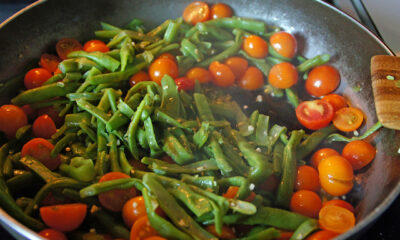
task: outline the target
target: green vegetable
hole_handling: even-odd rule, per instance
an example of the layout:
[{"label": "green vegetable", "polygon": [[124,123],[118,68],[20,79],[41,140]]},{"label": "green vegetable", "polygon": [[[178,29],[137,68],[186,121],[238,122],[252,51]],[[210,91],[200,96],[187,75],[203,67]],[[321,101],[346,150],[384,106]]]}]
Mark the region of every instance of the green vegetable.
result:
[{"label": "green vegetable", "polygon": [[95,175],[95,170],[93,162],[91,159],[86,159],[82,157],[73,157],[69,165],[64,163],[59,166],[61,173],[68,176],[80,181],[84,182],[88,182],[94,179]]}]

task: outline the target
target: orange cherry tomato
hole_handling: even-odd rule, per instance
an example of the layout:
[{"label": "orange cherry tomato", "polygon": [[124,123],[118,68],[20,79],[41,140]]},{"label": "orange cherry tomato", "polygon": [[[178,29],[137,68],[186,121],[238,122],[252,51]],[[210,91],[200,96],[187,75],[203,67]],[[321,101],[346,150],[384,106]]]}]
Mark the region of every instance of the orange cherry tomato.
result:
[{"label": "orange cherry tomato", "polygon": [[58,156],[54,158],[52,158],[50,154],[54,147],[54,145],[45,139],[41,138],[34,138],[23,145],[21,152],[21,157],[23,157],[27,155],[29,155],[35,158],[51,170],[55,170],[61,163],[61,162]]},{"label": "orange cherry tomato", "polygon": [[41,207],[39,212],[42,219],[46,225],[59,231],[65,232],[72,231],[76,229],[81,225],[83,221],[86,216],[87,210],[87,205],[79,203],[74,203],[72,204],[67,204],[48,206]]},{"label": "orange cherry tomato", "polygon": [[[116,189],[101,193],[97,196],[102,206],[109,210],[114,212],[118,212],[122,210],[125,203],[130,199],[136,196],[136,191],[134,187],[127,189]],[[108,181],[123,178],[130,178],[130,176],[120,172],[109,172],[101,177],[99,181],[100,182]]]},{"label": "orange cherry tomato", "polygon": [[225,62],[225,63],[232,71],[236,78],[236,79],[240,79],[245,73],[248,67],[248,61],[245,59],[241,57],[229,57]]},{"label": "orange cherry tomato", "polygon": [[109,51],[110,49],[108,47],[103,41],[99,40],[90,40],[86,42],[83,47],[83,50],[87,52],[93,52],[97,51],[102,52],[104,53]]},{"label": "orange cherry tomato", "polygon": [[135,74],[130,78],[129,83],[131,87],[140,82],[145,81],[149,81],[151,80],[149,75],[144,71],[139,71],[139,72]]},{"label": "orange cherry tomato", "polygon": [[54,229],[48,228],[49,229],[45,229],[39,232],[38,234],[46,239],[51,240],[68,240],[65,234],[64,233]]},{"label": "orange cherry tomato", "polygon": [[59,57],[64,60],[66,59],[68,54],[71,52],[81,50],[83,50],[83,46],[75,39],[71,38],[64,38],[60,40],[59,40],[56,45],[56,51]]},{"label": "orange cherry tomato", "polygon": [[321,187],[329,194],[335,196],[340,196],[348,193],[352,189],[353,185],[352,181],[354,176],[352,167],[350,163],[346,159],[341,156],[335,155],[324,159],[319,163],[318,168],[320,180]]},{"label": "orange cherry tomato", "polygon": [[278,32],[273,34],[270,38],[270,43],[273,48],[277,52],[282,56],[288,58],[293,58],[295,55],[297,51],[297,42],[294,36],[291,34],[287,32]]},{"label": "orange cherry tomato", "polygon": [[206,69],[198,67],[195,67],[191,69],[186,73],[186,77],[194,81],[200,81],[198,82],[202,84],[206,83],[214,81],[213,80],[213,76],[210,71],[209,71]]},{"label": "orange cherry tomato", "polygon": [[268,78],[270,84],[275,87],[282,89],[290,88],[292,86],[297,83],[298,79],[298,73],[296,68],[291,63],[285,62],[281,62],[283,63],[276,64],[272,67],[269,73]]},{"label": "orange cherry tomato", "polygon": [[158,234],[156,230],[151,226],[147,216],[148,215],[144,216],[135,221],[131,229],[130,236],[130,240],[143,240],[149,237],[156,236],[158,236]]},{"label": "orange cherry tomato", "polygon": [[52,75],[47,69],[43,68],[33,68],[27,72],[24,78],[24,84],[27,89],[31,89],[36,88],[42,86],[44,82],[46,82],[50,77],[51,79]]},{"label": "orange cherry tomato", "polygon": [[314,192],[307,190],[299,190],[293,194],[290,203],[290,209],[294,212],[296,212],[306,216],[314,218],[317,217],[320,210],[322,206],[322,202],[320,197]]},{"label": "orange cherry tomato", "polygon": [[184,21],[193,25],[194,25],[199,22],[203,22],[209,20],[210,18],[210,9],[207,3],[199,1],[197,1],[190,4],[184,9],[183,13],[183,17]]},{"label": "orange cherry tomato", "polygon": [[212,4],[211,11],[211,15],[212,19],[215,19],[228,17],[232,17],[233,13],[231,8],[227,4],[221,3],[217,3],[213,5]]},{"label": "orange cherry tomato", "polygon": [[335,127],[341,131],[348,132],[354,131],[360,127],[363,121],[364,116],[362,111],[356,108],[352,107],[344,107],[346,108],[342,108],[335,112],[335,114],[333,118],[333,123]]},{"label": "orange cherry tomato", "polygon": [[342,96],[337,94],[328,94],[321,99],[324,101],[326,101],[330,103],[334,109],[334,112],[342,108],[344,108],[348,106],[346,99]]},{"label": "orange cherry tomato", "polygon": [[306,165],[297,168],[297,172],[295,188],[297,190],[308,190],[316,192],[320,189],[319,177],[318,173],[316,169]]},{"label": "orange cherry tomato", "polygon": [[40,60],[39,65],[43,68],[47,70],[52,73],[53,73],[58,69],[58,65],[60,62],[60,61],[59,57],[50,54],[44,53],[43,55],[42,53]]},{"label": "orange cherry tomato", "polygon": [[319,162],[323,159],[328,157],[336,155],[340,155],[336,150],[329,148],[323,148],[318,150],[312,155],[311,160],[311,165],[315,168],[317,169],[318,167]]},{"label": "orange cherry tomato", "polygon": [[232,228],[229,227],[225,225],[222,226],[222,230],[221,234],[218,234],[216,231],[215,225],[207,225],[205,229],[209,232],[215,236],[216,236],[220,239],[236,239],[236,237],[235,233]]},{"label": "orange cherry tomato", "polygon": [[35,136],[41,138],[50,139],[52,135],[56,133],[57,131],[56,125],[55,124],[53,120],[46,114],[45,115],[39,116],[34,122],[32,128],[33,132]]},{"label": "orange cherry tomato", "polygon": [[2,105],[0,108],[0,131],[4,132],[6,134],[9,139],[14,138],[16,133],[19,128],[24,126],[28,124],[28,119],[26,113],[20,107],[13,105]]},{"label": "orange cherry tomato", "polygon": [[189,91],[194,89],[195,83],[193,80],[186,77],[175,78],[175,83],[177,86],[179,91],[180,90]]},{"label": "orange cherry tomato", "polygon": [[167,58],[158,58],[150,65],[149,70],[149,75],[152,81],[153,81],[161,85],[161,81],[163,77],[167,74],[168,75],[174,79],[178,77],[179,72],[177,64],[173,61]]},{"label": "orange cherry tomato", "polygon": [[267,56],[268,52],[268,45],[266,41],[260,37],[256,35],[251,35],[247,37],[244,40],[242,47],[245,52],[249,55],[256,58],[263,58]]},{"label": "orange cherry tomato", "polygon": [[250,66],[239,80],[238,84],[241,88],[249,90],[255,90],[263,86],[264,82],[264,78],[263,74],[258,68],[251,66]]},{"label": "orange cherry tomato", "polygon": [[345,232],[349,230],[354,227],[355,223],[355,218],[354,214],[350,211],[348,209],[332,205],[328,205],[323,207],[319,213],[319,224],[322,229],[334,232],[341,233]]},{"label": "orange cherry tomato", "polygon": [[[230,186],[227,190],[223,195],[223,197],[227,198],[232,199],[236,197],[239,190],[239,187],[235,186]],[[243,200],[250,202],[252,202],[254,199],[256,195],[254,192],[250,192],[250,195],[245,199]]]},{"label": "orange cherry tomato", "polygon": [[328,94],[332,92],[339,86],[340,82],[340,75],[338,70],[332,66],[327,65],[324,65],[313,68],[310,72],[306,81],[305,86],[307,92],[311,95],[316,97],[320,97]]},{"label": "orange cherry tomato", "polygon": [[137,196],[128,200],[124,205],[122,211],[122,215],[124,222],[127,227],[131,228],[135,221],[139,219],[140,217],[147,216],[145,203],[144,200],[143,196]]},{"label": "orange cherry tomato", "polygon": [[211,73],[213,77],[213,83],[218,86],[223,87],[227,87],[233,85],[235,81],[235,77],[231,69],[226,65],[217,61],[213,62],[209,65],[209,70]]},{"label": "orange cherry tomato", "polygon": [[343,157],[347,159],[352,166],[354,170],[358,170],[369,164],[375,157],[376,153],[376,148],[369,143],[364,141],[358,140],[350,142],[343,148],[342,155]]},{"label": "orange cherry tomato", "polygon": [[330,200],[323,203],[323,207],[330,205],[332,205],[340,207],[345,208],[354,213],[355,211],[354,207],[349,203],[343,200],[337,199],[332,199],[334,200]]},{"label": "orange cherry tomato", "polygon": [[321,230],[323,231],[318,231],[312,234],[305,239],[308,240],[329,240],[334,239],[334,238],[340,234],[333,232],[325,230]]},{"label": "orange cherry tomato", "polygon": [[163,53],[157,58],[166,58],[171,60],[175,62],[176,63],[177,61],[175,56],[170,53],[165,52],[167,53]]},{"label": "orange cherry tomato", "polygon": [[333,108],[329,103],[321,100],[314,100],[312,101],[305,101],[299,104],[296,110],[296,115],[299,122],[305,127],[312,130],[316,130],[328,126],[332,119],[334,115]]}]

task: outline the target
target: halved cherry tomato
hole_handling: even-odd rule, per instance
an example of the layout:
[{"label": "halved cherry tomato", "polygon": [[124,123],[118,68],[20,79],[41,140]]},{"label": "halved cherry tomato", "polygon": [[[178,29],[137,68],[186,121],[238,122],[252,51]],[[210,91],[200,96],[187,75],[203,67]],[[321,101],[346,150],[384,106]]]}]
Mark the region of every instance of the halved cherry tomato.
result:
[{"label": "halved cherry tomato", "polygon": [[304,165],[297,168],[297,172],[295,188],[297,190],[308,190],[316,192],[320,190],[319,176],[317,170],[309,166],[305,165]]},{"label": "halved cherry tomato", "polygon": [[249,90],[255,90],[261,87],[264,83],[264,78],[263,74],[258,68],[251,66],[245,71],[245,72],[243,76],[239,79],[238,84],[241,88]]},{"label": "halved cherry tomato", "polygon": [[229,17],[232,17],[233,13],[231,8],[227,4],[221,3],[215,3],[217,4],[212,5],[211,10],[211,17],[214,19]]},{"label": "halved cherry tomato", "polygon": [[314,68],[310,72],[306,81],[305,86],[306,90],[310,95],[318,97],[326,95],[332,92],[339,86],[340,82],[340,75],[338,70],[332,66],[327,65],[323,65]]},{"label": "halved cherry tomato", "polygon": [[354,207],[349,203],[343,200],[337,199],[332,199],[334,200],[330,200],[323,203],[323,207],[330,205],[332,205],[340,207],[345,208],[354,213],[355,211]]},{"label": "halved cherry tomato", "polygon": [[175,84],[177,85],[178,89],[178,90],[182,90],[189,91],[194,89],[195,83],[193,80],[186,77],[175,78]]},{"label": "halved cherry tomato", "polygon": [[140,82],[145,81],[149,81],[151,80],[149,74],[144,71],[139,71],[139,72],[135,74],[130,78],[129,83],[131,87]]},{"label": "halved cherry tomato", "polygon": [[59,116],[59,112],[55,107],[51,106],[48,107],[40,108],[37,113],[38,116],[44,115],[46,114],[51,117],[51,118],[54,122],[56,126],[57,127],[58,127],[62,126],[64,122],[64,118]]},{"label": "halved cherry tomato", "polygon": [[311,165],[315,168],[317,169],[320,161],[328,157],[336,155],[340,155],[336,150],[329,148],[323,148],[318,150],[312,155],[311,160]]},{"label": "halved cherry tomato", "polygon": [[59,57],[64,60],[66,59],[68,54],[71,52],[81,50],[83,50],[83,46],[75,39],[71,38],[63,38],[58,41],[56,45],[56,51]]},{"label": "halved cherry tomato", "polygon": [[339,233],[342,233],[347,231],[354,227],[355,223],[355,218],[354,214],[350,211],[348,209],[332,205],[328,205],[323,207],[319,213],[319,224],[322,229]]},{"label": "halved cherry tomato", "polygon": [[318,168],[321,187],[329,194],[335,196],[340,196],[348,193],[352,189],[353,185],[353,179],[354,175],[353,173],[353,169],[351,165],[346,159],[341,156],[336,156],[336,155],[324,159],[319,163]]},{"label": "halved cherry tomato", "polygon": [[149,221],[147,215],[140,218],[136,221],[134,223],[131,229],[130,236],[130,240],[143,240],[149,237],[156,236],[158,236],[158,234],[156,230],[151,226]]},{"label": "halved cherry tomato", "polygon": [[54,229],[48,228],[49,229],[44,229],[37,234],[47,239],[50,240],[68,240],[65,234],[64,233]]},{"label": "halved cherry tomato", "polygon": [[[239,190],[239,187],[235,186],[230,186],[227,190],[223,195],[223,197],[231,199],[235,198]],[[254,192],[250,192],[250,195],[245,199],[243,200],[250,202],[252,202],[254,199],[256,195]]]},{"label": "halved cherry tomato", "polygon": [[34,119],[36,116],[36,110],[31,107],[31,105],[27,104],[23,106],[20,108],[24,111],[28,118],[30,120]]},{"label": "halved cherry tomato", "polygon": [[163,53],[157,58],[166,58],[171,60],[175,62],[176,63],[177,61],[175,56],[170,53],[165,52],[167,53]]},{"label": "halved cherry tomato", "polygon": [[27,125],[28,121],[26,114],[20,107],[13,105],[2,105],[0,108],[0,131],[4,132],[6,134],[9,139],[14,138],[16,133],[19,128],[24,126]]},{"label": "halved cherry tomato", "polygon": [[131,228],[135,221],[144,216],[147,216],[145,203],[144,200],[143,196],[137,196],[128,200],[124,205],[122,211],[122,215],[124,222],[127,227]]},{"label": "halved cherry tomato", "polygon": [[194,81],[200,81],[198,82],[202,84],[206,83],[214,81],[213,80],[213,76],[210,71],[209,71],[206,69],[198,67],[195,67],[191,69],[186,73],[186,77]]},{"label": "halved cherry tomato", "polygon": [[209,20],[210,18],[210,9],[207,3],[199,1],[197,1],[190,4],[184,9],[183,13],[183,17],[184,21],[193,25],[194,25],[199,22],[203,22]]},{"label": "halved cherry tomato", "polygon": [[29,155],[35,158],[51,170],[53,170],[57,168],[61,163],[61,162],[58,156],[54,158],[52,158],[50,154],[54,147],[54,145],[45,139],[41,138],[35,138],[24,144],[24,145],[21,151],[21,157],[23,157],[27,155]]},{"label": "halved cherry tomato", "polygon": [[227,87],[233,85],[235,81],[235,77],[231,69],[226,65],[217,61],[213,62],[209,65],[209,70],[213,76],[213,83],[218,86],[223,87]]},{"label": "halved cherry tomato", "polygon": [[334,238],[340,234],[333,232],[325,230],[321,230],[323,231],[318,231],[312,234],[305,239],[308,240],[329,240],[334,239]]},{"label": "halved cherry tomato", "polygon": [[247,37],[244,40],[242,47],[245,52],[249,55],[256,58],[263,58],[267,56],[268,52],[268,45],[266,41],[260,37],[256,35],[251,35]]},{"label": "halved cherry tomato", "polygon": [[346,99],[342,96],[337,94],[328,94],[321,99],[324,101],[325,101],[329,102],[332,106],[335,112],[340,109],[348,106]]},{"label": "halved cherry tomato", "polygon": [[[116,189],[101,193],[97,196],[102,206],[109,210],[114,212],[118,212],[122,210],[125,203],[130,199],[136,196],[136,191],[134,187],[127,189]],[[101,177],[99,181],[100,182],[108,181],[123,178],[130,178],[130,176],[120,172],[109,172]]]},{"label": "halved cherry tomato", "polygon": [[24,78],[24,84],[27,89],[31,89],[36,88],[42,86],[44,82],[46,82],[50,77],[51,79],[52,75],[49,71],[44,68],[33,68],[27,72]]},{"label": "halved cherry tomato", "polygon": [[41,138],[50,139],[52,135],[56,133],[57,131],[57,129],[53,120],[46,114],[45,115],[39,116],[34,122],[32,128],[33,132],[35,136]]},{"label": "halved cherry tomato", "polygon": [[240,79],[245,73],[248,67],[248,61],[245,59],[241,57],[229,57],[225,62],[225,63],[232,71],[236,78],[236,79]]},{"label": "halved cherry tomato", "polygon": [[168,75],[174,79],[178,77],[179,72],[177,64],[173,61],[167,58],[158,58],[150,65],[149,70],[149,75],[152,81],[153,81],[161,85],[161,81],[163,77],[167,74]]},{"label": "halved cherry tomato", "polygon": [[109,51],[109,49],[108,47],[103,41],[99,40],[90,40],[86,42],[83,47],[83,50],[87,52],[93,52],[97,51],[102,52],[104,53]]},{"label": "halved cherry tomato", "polygon": [[298,79],[298,74],[297,70],[294,66],[293,64],[287,62],[283,62],[281,63],[275,64],[271,69],[268,76],[269,83],[273,86],[282,89],[290,88],[292,86],[297,83]]},{"label": "halved cherry tomato", "polygon": [[359,140],[354,141],[350,142],[343,148],[342,155],[343,157],[347,159],[352,166],[354,170],[358,170],[369,164],[374,158],[376,154],[376,150],[374,146],[367,142]]},{"label": "halved cherry tomato", "polygon": [[218,234],[216,231],[215,225],[208,225],[207,227],[206,225],[206,230],[215,236],[216,236],[220,239],[235,239],[236,237],[235,233],[234,233],[233,229],[225,225],[222,226],[222,230],[221,234]]},{"label": "halved cherry tomato", "polygon": [[328,126],[332,119],[334,115],[333,108],[329,103],[321,100],[314,100],[312,101],[305,101],[299,104],[296,110],[296,115],[299,122],[305,127],[312,130],[316,130]]},{"label": "halved cherry tomato", "polygon": [[270,38],[270,41],[271,45],[274,49],[277,52],[282,56],[288,58],[293,58],[297,51],[297,42],[294,36],[291,34],[287,32],[276,32],[278,33],[274,33]]},{"label": "halved cherry tomato", "polygon": [[360,127],[363,121],[364,116],[362,111],[356,108],[352,107],[344,107],[346,108],[342,108],[335,112],[335,114],[333,118],[333,123],[335,127],[341,131],[348,132],[354,131]]},{"label": "halved cherry tomato", "polygon": [[47,70],[52,73],[53,73],[58,69],[58,65],[60,62],[59,56],[58,58],[57,56],[50,54],[45,53],[41,55],[40,61],[39,65],[43,68]]},{"label": "halved cherry tomato", "polygon": [[39,212],[42,219],[46,225],[50,227],[60,231],[65,232],[71,231],[77,229],[81,225],[83,221],[86,216],[87,210],[87,205],[79,203],[75,203],[71,204],[66,204],[49,206],[41,207]]},{"label": "halved cherry tomato", "polygon": [[299,190],[293,194],[290,203],[290,209],[295,212],[299,213],[306,216],[314,218],[317,217],[320,210],[322,206],[322,202],[320,197],[314,192],[307,190]]}]

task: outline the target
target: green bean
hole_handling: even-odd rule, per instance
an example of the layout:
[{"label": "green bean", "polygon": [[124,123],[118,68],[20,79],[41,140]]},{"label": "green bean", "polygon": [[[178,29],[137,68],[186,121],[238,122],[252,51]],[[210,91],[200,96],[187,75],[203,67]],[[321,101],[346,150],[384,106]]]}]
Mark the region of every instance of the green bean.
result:
[{"label": "green bean", "polygon": [[204,59],[204,55],[202,53],[197,47],[196,45],[192,43],[189,39],[185,38],[181,41],[181,51],[184,55],[185,56],[190,56],[192,57],[198,62],[202,61]]},{"label": "green bean", "polygon": [[259,114],[257,121],[257,122],[255,125],[255,142],[260,146],[266,146],[268,145],[269,135],[268,137],[269,123],[269,116],[263,114]]},{"label": "green bean", "polygon": [[215,120],[210,107],[208,103],[207,97],[203,94],[198,93],[194,93],[193,97],[194,97],[195,104],[200,117],[203,121],[211,121]]},{"label": "green bean", "polygon": [[6,182],[7,186],[11,191],[12,192],[19,192],[17,191],[26,187],[30,187],[30,185],[26,183],[36,182],[40,182],[40,180],[35,173],[31,172],[32,171],[28,171],[18,175],[15,175],[7,180]]},{"label": "green bean", "polygon": [[176,38],[179,32],[179,28],[182,22],[182,18],[178,18],[177,20],[173,20],[169,22],[168,26],[164,34],[164,39],[167,44],[168,44],[174,41]]},{"label": "green bean", "polygon": [[273,66],[274,65],[279,64],[284,62],[284,61],[278,58],[273,57],[269,56],[267,58],[266,56],[266,61]]},{"label": "green bean", "polygon": [[202,122],[200,129],[193,135],[193,142],[198,146],[196,147],[201,148],[206,142],[208,138],[209,134],[209,125],[211,125],[207,122]]},{"label": "green bean", "polygon": [[304,221],[296,230],[291,237],[290,240],[302,240],[306,238],[310,233],[318,229],[319,228],[318,221],[314,219],[311,219]]},{"label": "green bean", "polygon": [[80,123],[90,123],[90,119],[91,115],[89,113],[85,112],[81,113],[67,114],[65,117],[65,125],[68,127],[78,127]]},{"label": "green bean", "polygon": [[181,104],[179,94],[176,85],[174,81],[170,76],[166,75],[165,74],[161,81],[162,91],[162,100],[160,108],[160,110],[172,117],[177,118],[181,117],[181,111],[180,106]]},{"label": "green bean", "polygon": [[246,164],[238,151],[236,151],[234,146],[230,144],[227,140],[224,140],[224,143],[222,144],[221,145],[224,153],[229,160],[231,164],[231,165],[238,174],[243,176],[246,175],[249,170],[249,166],[247,165]]},{"label": "green bean", "polygon": [[88,112],[98,119],[104,123],[108,123],[106,122],[110,119],[109,115],[104,112],[97,107],[94,106],[85,100],[83,99],[78,99],[76,102],[79,107],[84,110]]},{"label": "green bean", "polygon": [[297,95],[298,94],[294,92],[293,89],[289,88],[286,88],[285,91],[288,102],[296,109],[299,104],[299,99]]},{"label": "green bean", "polygon": [[105,211],[99,209],[91,214],[98,220],[104,229],[114,237],[117,238],[129,239],[130,235],[130,233],[126,228],[126,227],[121,224],[118,224],[112,216],[111,216]]},{"label": "green bean", "polygon": [[85,57],[89,59],[102,66],[108,70],[112,72],[116,71],[120,66],[120,62],[102,52],[93,52],[89,53],[84,51],[75,51],[68,54],[69,59],[70,58]]},{"label": "green bean", "polygon": [[100,100],[103,94],[101,93],[96,93],[85,92],[81,93],[70,93],[66,95],[67,97],[70,101],[74,101],[82,98],[86,100],[92,101],[95,100]]},{"label": "green bean", "polygon": [[50,156],[53,158],[55,158],[67,145],[71,143],[76,139],[77,135],[74,133],[66,133],[65,136],[58,141],[52,150]]},{"label": "green bean", "polygon": [[234,176],[236,177],[224,178],[218,180],[218,184],[222,186],[236,186],[240,188],[236,194],[235,198],[243,200],[244,199],[250,195],[251,189],[250,182],[244,177],[238,176]]},{"label": "green bean", "polygon": [[82,199],[79,194],[79,191],[77,191],[73,189],[68,188],[64,188],[61,193],[64,196],[68,199],[70,199],[76,202],[84,203],[85,204],[89,205],[93,205],[100,206],[101,205],[97,198],[88,198]]},{"label": "green bean", "polygon": [[150,156],[155,156],[159,155],[162,151],[160,147],[157,142],[156,135],[155,135],[153,126],[151,118],[146,118],[148,119],[144,120],[144,126],[147,138],[147,141],[150,148]]},{"label": "green bean", "polygon": [[73,59],[67,59],[59,63],[59,66],[58,66],[62,73],[66,74],[67,73],[71,72],[75,72],[79,71],[79,64]]},{"label": "green bean", "polygon": [[128,29],[139,32],[143,33],[145,30],[145,28],[143,24],[144,24],[142,20],[135,18],[133,19],[126,25],[125,26],[126,29]]},{"label": "green bean", "polygon": [[48,85],[54,83],[55,83],[62,80],[63,78],[64,80],[65,74],[63,73],[58,73],[60,74],[55,74],[55,75],[51,77],[42,84],[43,85]]},{"label": "green bean", "polygon": [[5,160],[2,167],[1,171],[1,175],[5,178],[7,179],[11,177],[12,177],[13,173],[13,168],[12,155],[8,155]]},{"label": "green bean", "polygon": [[118,110],[118,112],[117,110],[106,124],[106,128],[108,132],[112,132],[113,130],[117,130],[123,126],[127,123],[129,122],[129,118],[124,115]]},{"label": "green bean", "polygon": [[274,174],[280,176],[282,172],[282,164],[283,156],[284,146],[282,143],[278,142],[275,146],[273,150],[273,164]]},{"label": "green bean", "polygon": [[117,106],[118,110],[127,117],[130,118],[134,115],[134,112],[132,108],[126,103],[120,99]]},{"label": "green bean", "polygon": [[202,177],[195,175],[197,176],[186,175],[188,174],[182,174],[181,181],[186,183],[191,184],[206,190],[215,192],[218,191],[218,187],[219,187],[213,176],[202,176]]},{"label": "green bean", "polygon": [[214,171],[219,169],[214,160],[206,160],[198,161],[186,165],[182,165],[167,163],[164,161],[152,158],[147,157],[143,157],[145,158],[142,158],[141,162],[145,164],[156,173],[164,175],[165,174],[177,174],[181,173],[182,174],[196,174],[201,173],[207,171]]},{"label": "green bean", "polygon": [[245,57],[249,62],[255,66],[260,70],[261,70],[264,75],[264,76],[268,77],[269,73],[269,72],[271,68],[270,64],[264,59],[254,58],[248,55],[245,51],[241,50],[240,49],[239,54]]},{"label": "green bean", "polygon": [[121,30],[121,29],[117,27],[107,23],[101,21],[100,24],[103,30]]},{"label": "green bean", "polygon": [[121,167],[122,172],[128,175],[131,175],[131,172],[134,171],[133,167],[129,162],[126,157],[123,146],[122,148],[121,146],[119,149],[119,164]]},{"label": "green bean", "polygon": [[122,43],[121,52],[120,50],[121,67],[121,71],[124,71],[126,68],[127,64],[133,62],[135,52],[134,48],[132,44],[133,44],[132,40],[128,37],[125,37],[125,38]]},{"label": "green bean", "polygon": [[110,155],[111,171],[116,172],[121,172],[121,169],[119,163],[119,158],[118,154],[117,141],[116,137],[112,134],[110,134],[109,137],[109,141],[110,149],[109,153]]},{"label": "green bean", "polygon": [[223,176],[229,176],[232,174],[233,170],[233,169],[226,158],[219,144],[215,139],[216,138],[212,137],[208,146],[208,147],[213,155],[218,167],[220,170]]},{"label": "green bean", "polygon": [[321,54],[323,55],[318,55],[305,61],[299,65],[297,67],[298,71],[301,72],[305,72],[317,66],[322,65],[330,61],[330,55],[328,54]]},{"label": "green bean", "polygon": [[237,240],[257,240],[261,239],[266,240],[275,239],[279,237],[280,237],[281,233],[280,231],[274,228],[268,228],[266,229],[261,231],[257,233],[249,235],[245,237],[240,238]]},{"label": "green bean", "polygon": [[336,131],[336,128],[332,125],[329,126],[315,131],[304,140],[298,147],[296,155],[298,159],[302,159],[308,155],[310,153],[328,136],[332,133]]},{"label": "green bean", "polygon": [[230,18],[222,18],[208,21],[207,24],[212,25],[213,25],[224,28],[228,28],[232,29],[237,28],[252,32],[254,33],[261,34],[265,33],[267,29],[267,25],[264,22],[246,18],[238,17],[232,17]]},{"label": "green bean", "polygon": [[108,98],[110,105],[111,108],[113,113],[115,113],[117,110],[116,96],[113,90],[114,89],[108,88],[106,90],[105,88],[104,95],[105,93],[108,97]]},{"label": "green bean", "polygon": [[175,136],[168,131],[164,131],[164,144],[162,148],[166,154],[170,156],[175,162],[181,165],[190,162],[194,158],[193,154],[186,149],[179,141]]},{"label": "green bean", "polygon": [[231,40],[234,38],[232,34],[231,33],[213,25],[199,22],[196,26],[200,33],[210,35],[219,41],[224,41]]},{"label": "green bean", "polygon": [[88,123],[81,122],[79,125],[79,126],[83,132],[85,132],[89,137],[92,141],[97,142],[97,137],[95,132],[90,128]]},{"label": "green bean", "polygon": [[160,36],[165,32],[169,25],[171,21],[171,20],[168,19],[158,26],[147,33],[146,35],[151,37]]},{"label": "green bean", "polygon": [[291,58],[289,58],[285,57],[278,53],[272,45],[269,45],[268,48],[268,53],[272,56],[286,62],[291,62]]},{"label": "green bean", "polygon": [[135,159],[138,160],[139,158],[139,151],[138,147],[136,143],[136,132],[139,124],[140,118],[146,104],[146,100],[149,96],[147,93],[146,95],[138,107],[135,113],[132,118],[127,131],[127,136],[129,148],[129,150]]},{"label": "green bean", "polygon": [[333,141],[342,142],[349,142],[358,140],[362,140],[366,138],[377,131],[378,130],[383,126],[381,122],[379,121],[377,121],[372,127],[368,129],[360,136],[356,136],[349,138],[346,137],[337,133],[331,134],[327,137],[327,141],[330,142],[335,142]]},{"label": "green bean", "polygon": [[96,183],[88,186],[80,190],[80,194],[81,198],[85,198],[95,196],[101,193],[109,191],[115,189],[128,189],[134,187],[140,191],[142,191],[143,187],[142,181],[138,179],[134,178],[122,178],[118,179],[112,180]]},{"label": "green bean", "polygon": [[43,179],[45,181],[48,183],[54,182],[56,180],[60,177],[60,175],[50,170],[39,161],[32,157],[28,155],[19,160],[21,161],[20,162],[30,169]]}]

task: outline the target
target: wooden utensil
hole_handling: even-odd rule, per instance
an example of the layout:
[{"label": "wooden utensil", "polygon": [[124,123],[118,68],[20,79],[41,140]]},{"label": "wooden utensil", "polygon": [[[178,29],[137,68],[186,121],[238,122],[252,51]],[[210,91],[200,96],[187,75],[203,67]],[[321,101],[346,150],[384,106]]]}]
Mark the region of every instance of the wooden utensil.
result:
[{"label": "wooden utensil", "polygon": [[400,130],[400,57],[384,55],[378,55],[371,58],[371,73],[373,93],[374,94],[377,116],[382,125],[389,128]]}]

